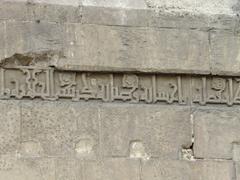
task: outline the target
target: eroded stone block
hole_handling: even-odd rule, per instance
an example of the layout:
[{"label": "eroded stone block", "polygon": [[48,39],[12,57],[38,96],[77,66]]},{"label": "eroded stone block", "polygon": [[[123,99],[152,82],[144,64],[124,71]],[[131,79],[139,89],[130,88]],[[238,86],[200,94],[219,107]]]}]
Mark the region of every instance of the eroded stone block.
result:
[{"label": "eroded stone block", "polygon": [[168,72],[180,72],[189,70],[196,73],[200,71],[203,72],[209,72],[209,67],[208,36],[206,32],[190,30],[163,29],[138,27],[130,28],[128,27],[112,26],[70,24],[65,27],[65,41],[64,53],[68,59],[59,62],[58,66],[61,67],[75,68],[88,67],[88,69],[110,70],[128,70]]},{"label": "eroded stone block", "polygon": [[102,134],[101,136],[103,151],[105,156],[128,156],[129,152],[129,146],[131,142],[137,140],[141,142],[145,148],[147,155],[150,156],[172,159],[177,159],[182,146],[187,147],[191,145],[191,134],[190,113],[190,109],[187,107],[167,106],[133,105],[126,105],[124,106],[116,104],[114,105],[105,105],[101,107],[101,114],[100,114],[102,126],[101,130]]},{"label": "eroded stone block", "polygon": [[149,160],[151,161],[147,161],[143,162],[142,167],[142,171],[141,178],[144,180],[150,180],[148,179],[155,180],[163,179],[166,180],[204,180],[231,180],[234,176],[234,167],[232,162],[222,161],[196,161],[192,162],[188,161],[171,161],[153,160]]},{"label": "eroded stone block", "polygon": [[20,136],[20,106],[18,102],[14,101],[10,102],[4,101],[0,101],[1,116],[0,117],[0,154],[4,154],[17,152],[18,148],[19,148]]},{"label": "eroded stone block", "polygon": [[24,22],[8,21],[6,25],[6,37],[5,41],[7,42],[5,48],[6,48],[6,52],[5,57],[9,57],[17,53],[37,52],[49,50],[60,50],[62,47],[62,36],[61,29],[59,25],[55,23],[41,22],[43,23],[29,22]]},{"label": "eroded stone block", "polygon": [[98,155],[99,135],[98,111],[97,107],[86,106],[85,104],[70,104],[67,102],[24,102],[22,110],[22,141],[35,141],[40,142],[40,144],[43,149],[44,154],[50,156],[74,156],[94,158]]},{"label": "eroded stone block", "polygon": [[138,160],[115,158],[113,159],[106,159],[102,162],[86,162],[85,165],[85,179],[90,180],[117,180],[139,180],[140,161]]},{"label": "eroded stone block", "polygon": [[9,179],[14,180],[44,180],[55,180],[55,170],[54,161],[50,159],[20,159],[15,159],[12,157],[5,156],[7,157],[1,157],[0,164],[3,163],[7,164],[4,167],[0,166],[0,179],[3,180]]},{"label": "eroded stone block", "polygon": [[235,34],[232,32],[224,31],[226,32],[218,31],[214,31],[216,32],[211,32],[210,38],[211,44],[211,67],[214,74],[239,74],[240,60],[240,53],[239,49],[240,45],[240,39],[239,34]]},{"label": "eroded stone block", "polygon": [[[83,163],[74,159],[66,159],[60,158],[55,160],[56,174],[56,179],[59,180],[83,180],[84,170],[83,166],[82,165]],[[94,172],[90,172],[94,174],[96,173]]]},{"label": "eroded stone block", "polygon": [[235,108],[227,109],[229,108],[202,108],[201,110],[197,109],[193,115],[194,121],[194,131],[195,137],[194,152],[196,157],[201,158],[215,158],[232,159],[233,153],[233,142],[240,142],[240,136],[239,132],[240,128],[239,109]]}]

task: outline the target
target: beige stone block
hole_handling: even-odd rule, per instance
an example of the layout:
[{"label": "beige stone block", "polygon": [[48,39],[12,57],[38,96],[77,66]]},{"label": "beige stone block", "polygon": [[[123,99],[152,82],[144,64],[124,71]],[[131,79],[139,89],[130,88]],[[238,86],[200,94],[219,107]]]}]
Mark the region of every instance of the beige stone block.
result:
[{"label": "beige stone block", "polygon": [[125,71],[129,70],[140,71],[165,72],[192,72],[196,73],[200,71],[204,73],[209,72],[208,34],[205,32],[191,30],[171,29],[164,28],[160,29],[156,28],[140,27],[127,27],[113,26],[91,25],[87,24],[83,25],[77,24],[71,24],[65,26],[64,53],[67,58],[59,62],[58,66],[64,68],[70,68],[83,69],[85,66],[87,69],[104,70],[112,71],[111,70]]},{"label": "beige stone block", "polygon": [[0,1],[0,19],[7,20],[25,21],[29,20],[28,19],[28,12],[29,8],[26,3],[21,2],[17,1],[16,0],[11,2],[7,2],[4,0],[2,1]]},{"label": "beige stone block", "polygon": [[6,47],[5,45],[6,51],[6,56],[9,57],[16,53],[25,53],[30,52],[34,53],[34,52],[54,50],[57,51],[61,49],[62,47],[62,35],[61,30],[59,25],[55,23],[47,23],[39,22],[41,23],[29,22],[24,22],[8,21],[6,25]]},{"label": "beige stone block", "polygon": [[92,159],[97,157],[99,152],[99,132],[98,107],[79,103],[79,104],[64,102],[45,102],[37,101],[35,102],[27,102],[23,103],[22,112],[22,141],[25,142],[39,142],[42,149],[44,155],[53,156],[58,156],[84,158],[88,158]]},{"label": "beige stone block", "polygon": [[128,159],[115,158],[113,159],[105,159],[104,161],[100,162],[85,162],[84,170],[85,175],[85,179],[90,180],[135,180],[139,180],[140,162],[141,161]]},{"label": "beige stone block", "polygon": [[196,110],[193,115],[194,121],[194,131],[195,137],[194,152],[196,157],[201,158],[214,158],[233,159],[233,143],[239,142],[240,138],[239,132],[240,128],[239,109],[237,108],[203,108],[200,110]]},{"label": "beige stone block", "polygon": [[0,154],[14,153],[17,152],[18,148],[19,148],[20,136],[20,118],[21,120],[20,113],[20,106],[18,102],[14,101],[10,102],[4,101],[0,101],[1,116],[0,117]]},{"label": "beige stone block", "polygon": [[[189,147],[191,144],[191,134],[190,111],[189,107],[152,105],[128,105],[113,104],[102,106],[100,115],[102,124],[101,133],[101,139],[103,150],[103,154],[106,156],[130,156],[135,157],[142,153],[142,158],[149,157],[159,157],[169,159],[178,159],[182,147]],[[139,148],[133,146],[137,144]]]},{"label": "beige stone block", "polygon": [[54,161],[51,159],[15,159],[12,157],[1,157],[0,160],[0,179],[3,180],[9,179],[10,180],[55,180],[55,170]]},{"label": "beige stone block", "polygon": [[[71,6],[71,5],[64,4],[66,5],[60,4],[61,2],[56,0],[56,1],[55,5],[53,2],[47,1],[44,3],[37,3],[33,5],[28,6],[28,19],[31,21],[39,21],[48,22],[67,23],[80,23],[82,19],[82,8],[81,8],[76,4],[78,4],[77,0],[73,0],[76,2]],[[67,1],[65,2],[69,2],[70,3],[71,2]]]},{"label": "beige stone block", "polygon": [[161,179],[168,180],[231,180],[234,176],[234,167],[232,162],[224,161],[192,161],[194,162],[186,161],[165,161],[159,160],[155,159],[157,160],[144,161],[142,164],[142,170],[141,179],[144,180],[157,180]]},{"label": "beige stone block", "polygon": [[[56,179],[59,180],[84,180],[83,177],[84,173],[85,175],[85,170],[83,166],[83,162],[75,160],[76,159],[66,159],[60,158],[55,160],[56,175]],[[94,173],[93,171],[92,173]]]},{"label": "beige stone block", "polygon": [[5,48],[6,40],[6,36],[5,38],[6,34],[6,22],[4,21],[0,21],[0,39],[1,37],[0,46],[0,59],[4,59],[6,50]]},{"label": "beige stone block", "polygon": [[240,49],[239,51],[240,45],[240,37],[238,33],[234,34],[233,32],[229,31],[213,31],[215,32],[211,32],[210,36],[211,48],[211,64],[212,72],[215,74],[232,74],[239,75],[240,59]]},{"label": "beige stone block", "polygon": [[240,159],[240,144],[238,143],[233,143],[233,159],[234,161],[238,161],[239,163]]}]

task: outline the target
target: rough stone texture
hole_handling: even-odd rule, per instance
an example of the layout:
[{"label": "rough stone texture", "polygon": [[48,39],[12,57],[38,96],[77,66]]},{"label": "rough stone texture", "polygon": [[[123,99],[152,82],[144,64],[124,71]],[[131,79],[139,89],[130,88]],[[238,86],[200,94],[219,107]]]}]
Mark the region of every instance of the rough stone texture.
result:
[{"label": "rough stone texture", "polygon": [[1,120],[0,129],[0,154],[5,154],[18,152],[17,151],[19,147],[20,137],[20,118],[21,120],[20,108],[18,104],[18,102],[2,102],[1,100],[0,107],[1,111],[0,122]]},{"label": "rough stone texture", "polygon": [[[59,61],[59,67],[63,66],[66,64],[71,64],[71,66],[81,67],[88,66],[93,69],[98,61],[98,67],[103,67],[111,69],[120,69],[149,71],[166,70],[172,71],[177,70],[182,71],[187,70],[200,71],[199,66],[201,66],[201,72],[209,72],[208,34],[199,31],[167,29],[145,28],[139,28],[117,27],[93,25],[68,25],[66,30],[67,33],[65,42],[70,42],[65,47],[65,55],[70,58],[66,61]],[[148,63],[145,63],[147,58]],[[78,60],[79,57],[81,61]]]},{"label": "rough stone texture", "polygon": [[168,161],[150,160],[152,161],[145,162],[143,163],[142,172],[142,179],[145,180],[150,180],[148,179],[155,180],[159,179],[170,180],[203,180],[201,179],[208,180],[230,180],[234,177],[234,173],[233,171],[234,167],[232,162],[222,161],[201,161],[203,160],[193,162],[181,161]]},{"label": "rough stone texture", "polygon": [[44,180],[42,179],[51,180],[55,180],[55,170],[54,161],[50,159],[23,159],[19,160],[12,157],[7,156],[3,156],[0,160],[0,179],[2,180],[6,179],[17,180]]},{"label": "rough stone texture", "polygon": [[205,108],[207,109],[196,110],[193,115],[194,123],[194,127],[195,141],[194,148],[195,156],[199,158],[207,158],[228,159],[233,159],[233,144],[240,141],[239,131],[240,127],[239,110],[238,108],[230,109],[225,109]]},{"label": "rough stone texture", "polygon": [[[10,99],[0,101],[1,114],[0,119],[0,180],[156,180],[240,180],[240,120],[238,107],[228,107],[219,104],[201,108],[194,104],[180,105],[176,104],[168,105],[120,102],[103,103],[98,101],[84,102],[73,102],[67,99],[47,99],[53,101],[44,101],[37,99],[28,100],[24,98],[18,101]],[[80,71],[98,71],[98,75],[102,73],[110,74],[114,72],[130,72],[136,74],[140,72],[156,74],[170,73],[176,77],[180,74],[184,79],[188,79],[193,88],[184,86],[182,90],[184,95],[198,93],[192,92],[194,88],[193,77],[198,80],[197,85],[201,86],[202,74],[217,75],[225,75],[223,81],[217,79],[211,88],[211,75],[207,80],[207,91],[214,93],[212,97],[217,98],[221,95],[221,82],[225,81],[224,86],[234,81],[230,95],[238,97],[237,91],[238,81],[233,75],[239,76],[240,59],[239,32],[240,28],[239,17],[240,4],[238,0],[200,0],[196,1],[188,0],[133,0],[0,0],[0,66],[6,68],[20,66],[43,67],[50,67],[59,70]],[[33,74],[31,78],[29,73],[25,83],[33,83],[41,89],[42,85]],[[14,73],[8,74],[10,90],[14,88]],[[62,89],[66,88],[69,82],[67,77],[63,82]],[[167,77],[163,89],[172,85]],[[116,78],[116,84],[122,84],[120,78]],[[1,89],[1,97],[8,94]],[[188,102],[192,102],[192,96],[188,96]],[[1,85],[4,80],[0,74]],[[219,98],[211,100],[218,103]],[[146,84],[152,81],[148,80]]]},{"label": "rough stone texture", "polygon": [[[202,15],[189,16],[191,15],[178,16],[166,13],[158,13],[154,9],[137,7],[133,1],[129,2],[131,5],[127,8],[122,8],[111,1],[102,1],[106,6],[96,1],[97,4],[93,6],[88,4],[94,4],[95,1],[88,1],[81,3],[66,1],[54,1],[46,3],[45,1],[23,1],[16,3],[9,1],[1,1],[0,12],[1,25],[0,35],[4,39],[1,43],[1,50],[0,55],[1,59],[10,57],[15,53],[25,53],[52,50],[60,52],[62,55],[55,64],[58,68],[78,70],[81,69],[89,71],[94,70],[121,71],[174,72],[186,73],[217,74],[238,74],[238,61],[237,34],[231,32],[238,32],[239,26],[238,17],[227,14],[210,16]],[[123,6],[129,3],[127,1],[119,2]],[[237,48],[227,49],[227,44]],[[226,60],[228,56],[232,56],[230,59]],[[9,43],[14,40],[15,43]],[[116,7],[112,7],[113,3]],[[16,29],[19,33],[15,33]]]},{"label": "rough stone texture", "polygon": [[116,180],[120,180],[124,179],[129,180],[139,180],[139,175],[140,177],[139,171],[140,167],[140,163],[138,160],[120,159],[116,158],[118,159],[109,159],[105,160],[102,162],[89,162],[85,163],[85,178],[89,180],[103,180],[101,179],[108,180],[112,180],[112,179]]},{"label": "rough stone texture", "polygon": [[[62,157],[76,156],[84,158],[95,158],[99,152],[99,130],[98,107],[94,106],[87,106],[86,108],[84,104],[71,104],[62,102],[57,103],[43,102],[27,102],[22,104],[22,116],[21,133],[22,141],[26,142],[30,141],[34,141],[39,142],[43,150],[43,155],[50,156],[64,156]],[[82,140],[84,144],[78,144],[82,142]],[[89,145],[86,143],[90,143]]]},{"label": "rough stone texture", "polygon": [[131,142],[137,140],[143,143],[146,149],[146,153],[150,156],[157,157],[174,159],[178,159],[180,151],[182,147],[187,147],[191,145],[191,133],[190,112],[190,108],[172,107],[140,106],[136,105],[128,106],[111,105],[109,106],[105,106],[100,110],[100,114],[102,126],[102,135],[101,139],[103,144],[104,156],[128,156]]},{"label": "rough stone texture", "polygon": [[172,13],[183,13],[184,11],[193,14],[200,14],[198,13],[205,14],[226,14],[233,15],[236,13],[234,12],[238,5],[238,1],[236,0],[213,0],[215,1],[209,0],[200,0],[196,1],[188,0],[170,0],[166,1],[152,0],[145,0],[148,5],[148,6],[158,8],[159,10],[163,10],[168,11]]}]

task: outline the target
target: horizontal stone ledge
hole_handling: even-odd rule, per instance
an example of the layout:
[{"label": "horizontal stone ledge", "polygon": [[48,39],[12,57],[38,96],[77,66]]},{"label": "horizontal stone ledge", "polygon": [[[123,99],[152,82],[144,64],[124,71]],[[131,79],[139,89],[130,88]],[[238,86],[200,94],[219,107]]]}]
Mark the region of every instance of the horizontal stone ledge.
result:
[{"label": "horizontal stone ledge", "polygon": [[239,19],[236,15],[222,14],[193,14],[182,11],[178,13],[170,13],[166,11],[157,11],[156,9],[147,7],[143,8],[135,5],[140,3],[138,2],[128,8],[124,8],[120,6],[114,6],[114,3],[111,3],[111,6],[91,5],[91,3],[80,3],[76,0],[66,1],[38,1],[16,0],[5,0],[0,2],[0,19],[5,20],[9,19],[19,21],[35,21],[37,20],[58,22],[65,23],[73,23],[94,24],[122,26],[147,27],[171,28],[194,29],[199,29],[207,31],[214,29],[237,31],[239,28]]},{"label": "horizontal stone ledge", "polygon": [[125,73],[94,72],[76,71],[63,71],[52,68],[45,68],[30,66],[14,66],[6,68],[0,68],[0,98],[5,99],[14,98],[18,99],[29,98],[41,98],[44,100],[70,99],[74,101],[87,100],[99,100],[105,102],[121,102],[155,104],[159,103],[187,105],[196,104],[202,105],[213,104],[224,104],[230,106],[235,105],[240,105],[240,77],[221,76],[187,75],[165,74]]}]

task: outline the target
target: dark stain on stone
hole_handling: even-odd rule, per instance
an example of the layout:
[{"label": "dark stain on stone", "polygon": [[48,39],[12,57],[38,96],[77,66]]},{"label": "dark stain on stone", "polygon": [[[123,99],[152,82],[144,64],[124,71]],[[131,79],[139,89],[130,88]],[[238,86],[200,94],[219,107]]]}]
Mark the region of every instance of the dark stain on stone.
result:
[{"label": "dark stain on stone", "polygon": [[46,64],[51,61],[51,60],[56,54],[58,57],[62,57],[62,55],[60,52],[52,51],[43,51],[41,52],[33,52],[21,54],[20,53],[16,53],[10,57],[0,60],[0,67],[6,67],[23,66],[32,66],[36,65],[40,63],[46,63]]}]

